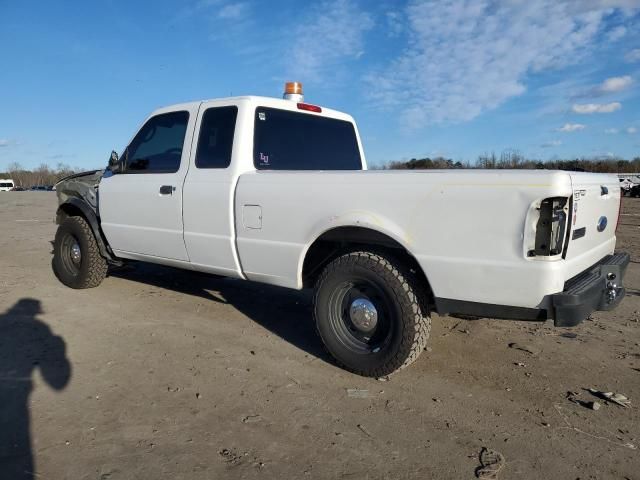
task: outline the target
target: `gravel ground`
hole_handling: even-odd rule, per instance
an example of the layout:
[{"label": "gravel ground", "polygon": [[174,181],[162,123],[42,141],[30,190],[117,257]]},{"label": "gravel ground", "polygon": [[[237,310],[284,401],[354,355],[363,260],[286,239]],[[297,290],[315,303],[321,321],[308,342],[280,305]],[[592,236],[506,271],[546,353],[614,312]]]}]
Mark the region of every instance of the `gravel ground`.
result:
[{"label": "gravel ground", "polygon": [[[474,478],[483,447],[502,453],[505,463],[497,478],[549,479],[640,479],[640,199],[625,198],[619,231],[619,248],[632,252],[632,262],[626,276],[627,297],[616,311],[598,313],[575,329],[558,329],[549,324],[434,317],[430,346],[415,364],[385,382],[355,376],[336,367],[324,353],[312,326],[309,294],[149,265],[128,266],[112,273],[99,288],[75,292],[58,283],[51,270],[51,245],[54,235],[55,194],[42,192],[0,193],[0,478],[17,478],[7,473],[19,461],[28,462],[30,450],[34,459],[33,478],[84,479],[342,478],[347,479]],[[631,409],[598,399],[586,391],[588,387],[622,393],[631,399]],[[588,407],[594,399],[602,405],[597,411]]]}]

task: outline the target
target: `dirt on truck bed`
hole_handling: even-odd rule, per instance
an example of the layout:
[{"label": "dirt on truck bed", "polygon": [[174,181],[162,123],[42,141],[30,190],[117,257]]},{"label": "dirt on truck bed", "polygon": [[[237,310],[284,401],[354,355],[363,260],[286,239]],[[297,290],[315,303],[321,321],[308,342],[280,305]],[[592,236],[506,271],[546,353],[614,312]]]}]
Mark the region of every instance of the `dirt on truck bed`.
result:
[{"label": "dirt on truck bed", "polygon": [[[51,269],[56,193],[44,192],[0,192],[0,478],[91,479],[335,478],[354,479],[461,479],[487,476],[498,469],[497,478],[640,479],[640,199],[624,198],[617,248],[631,252],[632,260],[626,276],[627,297],[616,311],[597,313],[575,329],[556,329],[550,324],[489,320],[468,320],[434,316],[430,345],[416,363],[385,381],[358,377],[336,367],[323,351],[312,322],[309,294],[140,263],[114,270],[99,288],[77,291],[59,284]],[[597,396],[587,389],[624,394],[631,402],[629,408]]]}]

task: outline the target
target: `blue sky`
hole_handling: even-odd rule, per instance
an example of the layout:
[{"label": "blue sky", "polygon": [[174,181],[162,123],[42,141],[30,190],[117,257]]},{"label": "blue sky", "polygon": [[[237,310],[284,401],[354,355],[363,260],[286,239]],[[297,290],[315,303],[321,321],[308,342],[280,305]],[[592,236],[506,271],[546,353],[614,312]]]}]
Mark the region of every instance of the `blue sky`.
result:
[{"label": "blue sky", "polygon": [[61,162],[86,169],[103,166],[112,148],[120,152],[146,115],[155,108],[177,102],[246,94],[280,96],[284,80],[302,81],[307,101],[351,113],[357,119],[369,163],[439,155],[470,162],[482,153],[512,148],[534,158],[614,156],[629,158],[640,156],[640,0],[488,0],[398,1],[334,0],[301,2],[289,0],[256,1],[198,0],[32,2],[28,0],[0,0],[0,51],[4,67],[0,76],[0,172],[15,160],[28,167]]}]

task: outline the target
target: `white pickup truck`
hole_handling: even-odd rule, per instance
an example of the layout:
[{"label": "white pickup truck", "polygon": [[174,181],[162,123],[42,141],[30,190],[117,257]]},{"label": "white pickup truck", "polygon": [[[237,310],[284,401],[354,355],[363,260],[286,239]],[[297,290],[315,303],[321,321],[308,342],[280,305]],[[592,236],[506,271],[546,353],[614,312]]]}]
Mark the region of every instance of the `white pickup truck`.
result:
[{"label": "white pickup truck", "polygon": [[315,288],[314,311],[317,330],[329,352],[342,366],[360,375],[385,376],[413,362],[424,348],[430,332],[430,312],[537,321],[553,319],[556,326],[575,326],[593,311],[615,308],[625,294],[622,282],[630,255],[614,251],[621,196],[618,178],[612,175],[549,171],[470,170],[394,171],[368,170],[356,125],[350,115],[305,103],[295,83],[281,99],[246,96],[186,103],[159,109],[149,116],[121,155],[113,153],[106,170],[72,176],[57,184],[59,203],[53,265],[57,277],[72,289],[99,286],[110,266],[132,260],[149,262],[298,289]]}]

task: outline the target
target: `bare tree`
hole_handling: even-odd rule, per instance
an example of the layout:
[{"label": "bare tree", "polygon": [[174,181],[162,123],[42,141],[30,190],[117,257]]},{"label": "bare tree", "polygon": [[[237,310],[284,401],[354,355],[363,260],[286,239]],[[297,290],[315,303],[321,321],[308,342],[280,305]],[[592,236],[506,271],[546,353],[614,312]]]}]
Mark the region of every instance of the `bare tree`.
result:
[{"label": "bare tree", "polygon": [[34,186],[51,185],[55,184],[61,179],[81,170],[78,168],[73,168],[65,164],[59,163],[55,169],[51,168],[48,164],[43,163],[33,170],[26,170],[17,162],[13,162],[6,167],[8,173],[16,185],[27,188]]},{"label": "bare tree", "polygon": [[8,165],[8,171],[15,184],[19,186],[24,186],[25,174],[23,167],[17,162],[13,162]]}]

